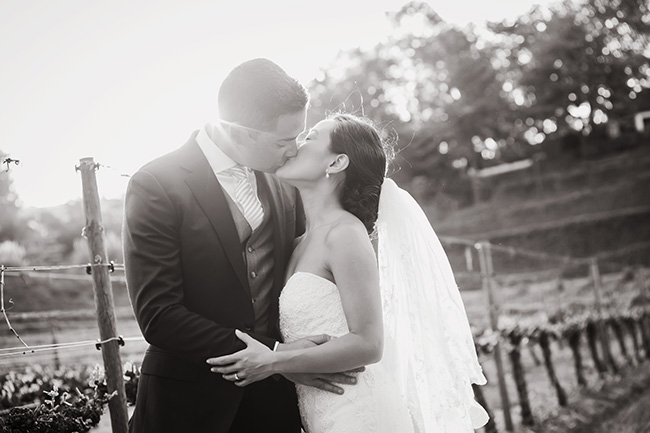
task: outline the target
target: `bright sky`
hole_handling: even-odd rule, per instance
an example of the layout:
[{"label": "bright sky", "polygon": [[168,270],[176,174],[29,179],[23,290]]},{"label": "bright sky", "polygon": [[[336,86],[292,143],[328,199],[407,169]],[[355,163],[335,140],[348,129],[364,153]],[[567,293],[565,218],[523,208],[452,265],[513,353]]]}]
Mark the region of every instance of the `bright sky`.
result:
[{"label": "bright sky", "polygon": [[[115,169],[102,168],[97,172],[100,195],[111,198],[123,196],[127,180],[119,173],[132,173],[147,161],[183,145],[192,131],[215,118],[218,85],[231,68],[245,60],[257,57],[269,58],[306,84],[343,49],[373,45],[387,36],[391,30],[384,12],[398,10],[406,0],[329,1],[291,0],[258,1],[140,0],[0,0],[0,150],[21,161],[21,165],[10,168],[14,189],[25,206],[48,206],[64,203],[81,195],[81,180],[74,167],[82,157],[93,156],[97,162]],[[460,24],[515,17],[527,11],[533,3],[547,3],[539,0],[429,0],[432,7],[447,21]]]}]

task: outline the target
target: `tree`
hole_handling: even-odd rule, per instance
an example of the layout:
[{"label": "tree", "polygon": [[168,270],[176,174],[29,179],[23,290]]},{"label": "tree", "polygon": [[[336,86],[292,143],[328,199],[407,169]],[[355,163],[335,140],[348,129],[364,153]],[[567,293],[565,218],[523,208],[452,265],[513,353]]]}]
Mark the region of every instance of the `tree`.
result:
[{"label": "tree", "polygon": [[[433,146],[428,146],[430,151],[441,151],[453,155],[456,159],[465,157],[470,167],[477,169],[483,167],[486,161],[497,157],[499,147],[504,147],[509,133],[503,114],[508,105],[500,95],[501,83],[497,74],[491,63],[492,53],[491,47],[486,47],[476,35],[475,28],[469,27],[461,30],[444,22],[426,3],[412,2],[403,7],[393,18],[398,31],[404,35],[399,41],[400,48],[412,53],[414,69],[418,72],[414,78],[417,84],[415,94],[419,107],[414,126],[428,131]],[[409,31],[414,21],[420,22],[419,31]]]},{"label": "tree", "polygon": [[582,137],[603,133],[607,124],[631,123],[631,117],[643,102],[639,96],[644,88],[650,88],[650,71],[648,55],[650,36],[650,14],[646,0],[599,0],[579,2],[566,0],[548,9],[537,6],[514,22],[493,24],[490,29],[500,36],[497,52],[497,65],[504,77],[512,105],[513,123],[517,128],[516,133],[533,145],[542,143],[547,136],[580,133]]},{"label": "tree", "polygon": [[650,21],[647,0],[564,0],[548,8],[535,6],[526,14],[511,22],[491,23],[486,29],[470,26],[461,29],[447,23],[425,2],[412,1],[388,17],[394,28],[393,36],[370,49],[345,52],[312,84],[312,116],[321,118],[328,112],[342,107],[349,111],[362,112],[399,136],[398,151],[402,179],[425,178],[431,196],[451,192],[467,204],[468,171],[503,162],[521,159],[549,149],[549,141],[575,138],[579,141],[604,135],[607,129],[616,132],[616,125],[631,125],[633,113],[649,105],[650,83],[649,49]]},{"label": "tree", "polygon": [[[62,205],[39,209],[34,209],[30,216],[30,226],[34,229],[29,241],[25,244],[32,259],[41,263],[54,264],[67,264],[71,258],[76,260],[86,254],[86,258],[81,263],[87,262],[87,251],[83,253],[86,247],[81,248],[86,241],[82,238],[85,223],[82,200],[78,199]],[[123,207],[122,199],[102,199],[101,204],[103,227],[106,237],[119,237],[121,230]],[[120,261],[121,253],[113,255],[116,251],[110,250],[111,258]],[[72,264],[81,264],[73,261]]]},{"label": "tree", "polygon": [[486,160],[497,157],[499,148],[507,144],[508,128],[501,107],[508,107],[500,94],[501,84],[491,64],[491,52],[480,47],[472,28],[460,30],[445,22],[424,2],[411,2],[389,17],[394,28],[394,36],[368,50],[356,50],[344,53],[312,84],[312,112],[319,117],[339,107],[360,111],[389,129],[399,138],[399,156],[397,160],[402,170],[402,176],[408,178],[419,176],[429,179],[433,195],[451,186],[469,188],[467,181],[463,182],[461,169],[482,167]]}]

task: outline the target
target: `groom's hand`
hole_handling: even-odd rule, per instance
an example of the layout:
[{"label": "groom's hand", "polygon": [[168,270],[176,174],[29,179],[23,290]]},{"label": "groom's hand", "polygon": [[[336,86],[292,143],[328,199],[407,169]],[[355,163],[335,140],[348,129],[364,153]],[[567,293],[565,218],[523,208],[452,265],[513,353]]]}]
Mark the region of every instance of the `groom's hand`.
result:
[{"label": "groom's hand", "polygon": [[[322,390],[337,394],[343,394],[344,390],[335,384],[356,384],[356,374],[365,370],[365,366],[348,372],[323,374],[311,373],[286,373],[282,376],[295,383],[318,388]],[[290,343],[282,343],[278,345],[277,351],[291,350],[307,348],[319,345],[327,342],[333,338],[326,334],[306,337]]]},{"label": "groom's hand", "polygon": [[280,343],[275,351],[281,351],[303,349],[312,347],[320,345],[327,342],[333,338],[326,334],[322,334],[318,335],[310,336],[288,343]]},{"label": "groom's hand", "polygon": [[361,367],[344,373],[330,373],[326,374],[306,373],[286,373],[282,375],[294,383],[310,386],[329,392],[336,394],[343,394],[344,392],[343,388],[335,384],[357,384],[356,374],[365,370],[365,367]]}]

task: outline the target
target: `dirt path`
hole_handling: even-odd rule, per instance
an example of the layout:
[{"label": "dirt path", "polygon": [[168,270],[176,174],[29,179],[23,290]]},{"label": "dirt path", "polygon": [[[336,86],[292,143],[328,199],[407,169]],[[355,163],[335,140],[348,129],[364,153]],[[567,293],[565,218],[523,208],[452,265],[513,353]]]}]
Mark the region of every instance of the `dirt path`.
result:
[{"label": "dirt path", "polygon": [[583,390],[570,406],[560,409],[557,415],[526,431],[540,433],[650,433],[650,364],[647,360],[635,368],[631,368],[621,377],[616,378],[612,377],[598,390]]},{"label": "dirt path", "polygon": [[646,388],[645,393],[636,398],[628,405],[620,410],[617,415],[603,424],[596,430],[592,433],[650,433],[650,388]]}]

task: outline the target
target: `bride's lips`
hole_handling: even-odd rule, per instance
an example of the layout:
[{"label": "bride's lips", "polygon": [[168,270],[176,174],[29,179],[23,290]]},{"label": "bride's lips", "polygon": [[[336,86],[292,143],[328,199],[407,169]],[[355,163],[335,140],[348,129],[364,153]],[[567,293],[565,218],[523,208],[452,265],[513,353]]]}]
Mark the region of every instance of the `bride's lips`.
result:
[{"label": "bride's lips", "polygon": [[283,167],[284,166],[295,158],[295,156],[293,157],[289,157],[285,159],[281,166]]}]

